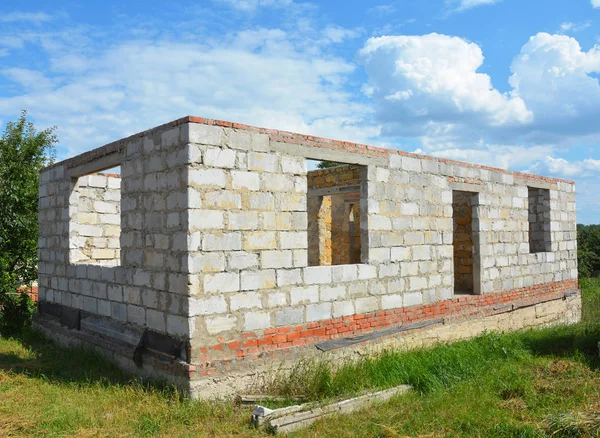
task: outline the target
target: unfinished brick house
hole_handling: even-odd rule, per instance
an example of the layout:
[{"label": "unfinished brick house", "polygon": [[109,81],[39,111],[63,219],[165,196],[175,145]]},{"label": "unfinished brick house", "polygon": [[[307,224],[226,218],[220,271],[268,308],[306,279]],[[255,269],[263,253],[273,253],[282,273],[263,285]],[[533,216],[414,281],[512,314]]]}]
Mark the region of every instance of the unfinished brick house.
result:
[{"label": "unfinished brick house", "polygon": [[[243,389],[303,356],[347,357],[389,346],[411,347],[472,336],[484,330],[503,330],[579,320],[580,296],[577,283],[575,190],[572,182],[367,146],[195,117],[186,117],[63,161],[43,170],[40,179],[39,308],[34,324],[60,343],[92,346],[132,372],[170,380],[193,395],[221,394]],[[344,163],[336,168],[308,171],[307,159]],[[97,173],[120,165],[120,176]]]}]

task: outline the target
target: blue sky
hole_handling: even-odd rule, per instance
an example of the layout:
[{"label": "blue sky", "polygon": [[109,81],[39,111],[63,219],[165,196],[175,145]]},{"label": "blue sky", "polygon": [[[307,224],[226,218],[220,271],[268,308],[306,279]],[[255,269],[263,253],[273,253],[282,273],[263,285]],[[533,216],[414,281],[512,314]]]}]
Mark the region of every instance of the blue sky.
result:
[{"label": "blue sky", "polygon": [[39,128],[57,125],[61,159],[185,115],[209,117],[365,143],[575,180],[578,185],[578,222],[600,224],[600,145],[600,0],[430,0],[380,1],[212,0],[184,3],[151,1],[20,1],[6,0],[0,4],[0,125],[15,118],[25,108]]}]

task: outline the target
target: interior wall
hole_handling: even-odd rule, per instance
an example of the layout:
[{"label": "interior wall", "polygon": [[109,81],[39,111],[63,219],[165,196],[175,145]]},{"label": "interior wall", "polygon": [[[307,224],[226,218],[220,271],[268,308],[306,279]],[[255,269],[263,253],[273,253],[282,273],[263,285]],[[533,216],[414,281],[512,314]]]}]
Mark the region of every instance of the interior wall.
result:
[{"label": "interior wall", "polygon": [[317,196],[308,198],[307,208],[308,220],[308,266],[320,266],[331,265],[332,259],[332,196]]},{"label": "interior wall", "polygon": [[70,246],[70,258],[72,263],[81,264],[93,264],[105,266],[120,266],[121,202],[121,180],[120,175],[108,174],[93,174],[80,177],[75,184],[72,195],[78,199],[72,204],[71,215]]},{"label": "interior wall", "polygon": [[453,230],[454,260],[454,287],[455,293],[473,293],[474,289],[474,277],[473,272],[474,264],[473,249],[474,251],[473,238],[473,207],[472,202],[473,194],[468,192],[453,191]]},{"label": "interior wall", "polygon": [[550,197],[549,190],[528,187],[529,215],[529,241],[531,253],[543,252],[547,252],[551,251],[550,216]]},{"label": "interior wall", "polygon": [[338,193],[319,196],[318,192],[322,189],[341,188],[360,185],[360,166],[345,165],[333,168],[310,171],[307,176],[308,190],[307,212],[308,216],[308,266],[325,266],[361,263],[360,198],[360,191],[355,189]]}]

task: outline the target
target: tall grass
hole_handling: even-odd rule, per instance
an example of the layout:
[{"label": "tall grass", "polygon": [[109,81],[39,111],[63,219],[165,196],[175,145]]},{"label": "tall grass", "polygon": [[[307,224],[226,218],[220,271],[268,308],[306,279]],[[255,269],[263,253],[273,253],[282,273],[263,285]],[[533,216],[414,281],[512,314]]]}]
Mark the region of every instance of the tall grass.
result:
[{"label": "tall grass", "polygon": [[271,392],[285,396],[303,395],[312,400],[320,400],[355,394],[368,389],[381,389],[403,384],[410,384],[416,390],[422,393],[437,391],[485,372],[489,368],[506,361],[526,361],[537,355],[548,355],[558,357],[574,357],[580,360],[597,361],[597,344],[600,339],[600,280],[583,281],[584,316],[581,324],[503,334],[495,333],[486,333],[474,339],[450,344],[442,344],[429,349],[407,351],[387,350],[373,357],[339,363],[313,359],[299,362],[289,373],[283,373],[277,377],[271,388]]},{"label": "tall grass", "polygon": [[600,278],[586,278],[580,280],[580,287],[582,290],[582,322],[585,324],[589,324],[593,325],[600,324]]},{"label": "tall grass", "polygon": [[487,333],[473,340],[438,346],[433,348],[406,352],[387,350],[371,358],[366,358],[359,361],[348,361],[340,365],[329,362],[314,360],[303,361],[297,364],[289,375],[283,375],[275,381],[272,391],[285,396],[290,396],[302,394],[313,400],[356,394],[362,390],[387,388],[401,384],[410,384],[415,389],[421,392],[430,392],[444,388],[456,382],[475,376],[488,366],[506,358],[523,359],[531,355],[525,344],[517,337],[508,337],[493,333]]}]

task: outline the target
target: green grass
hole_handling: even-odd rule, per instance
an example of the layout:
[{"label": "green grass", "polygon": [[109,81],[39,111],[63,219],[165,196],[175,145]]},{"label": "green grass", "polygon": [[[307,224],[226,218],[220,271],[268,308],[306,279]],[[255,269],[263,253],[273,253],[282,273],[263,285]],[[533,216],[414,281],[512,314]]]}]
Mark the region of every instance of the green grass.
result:
[{"label": "green grass", "polygon": [[600,278],[588,278],[580,281],[580,287],[583,291],[582,298],[583,303],[582,316],[582,322],[585,324],[600,324]]},{"label": "green grass", "polygon": [[[600,436],[600,363],[597,347],[600,336],[600,280],[582,281],[584,306],[582,324],[504,334],[488,333],[472,340],[407,352],[387,351],[373,358],[339,364],[320,362],[301,362],[291,375],[281,376],[272,388],[272,393],[287,396],[302,394],[313,400],[328,400],[405,383],[412,384],[416,391],[370,409],[347,416],[326,419],[295,435],[300,436],[391,436],[497,436],[502,437],[579,436]],[[169,386],[159,386],[125,375],[113,365],[88,351],[58,348],[36,333],[28,331],[17,337],[0,337],[0,436],[54,437],[71,436],[208,436],[266,436],[266,432],[253,429],[249,424],[250,407],[237,407],[233,401],[189,401]]]},{"label": "green grass", "polygon": [[407,383],[421,393],[426,393],[447,388],[453,384],[474,377],[501,362],[526,362],[540,356],[589,358],[590,365],[595,367],[600,364],[598,357],[598,343],[600,339],[600,279],[589,279],[584,281],[583,310],[582,322],[576,325],[524,331],[503,334],[488,333],[471,340],[439,345],[432,348],[406,352],[390,350],[358,362],[350,361],[341,364],[311,360],[298,362],[290,376],[286,373],[277,379],[272,392],[288,396],[303,394],[310,400],[321,400],[353,395],[371,388],[381,389]]},{"label": "green grass", "polygon": [[434,348],[407,352],[386,351],[374,357],[355,362],[348,362],[340,366],[325,362],[310,361],[302,362],[293,370],[291,378],[287,376],[278,380],[275,386],[275,391],[285,395],[304,394],[313,400],[351,395],[370,388],[386,388],[407,383],[420,393],[427,393],[446,388],[453,384],[476,376],[489,367],[502,361],[513,360],[527,360],[533,355],[521,337],[489,333],[471,340],[445,345],[440,345]]}]

